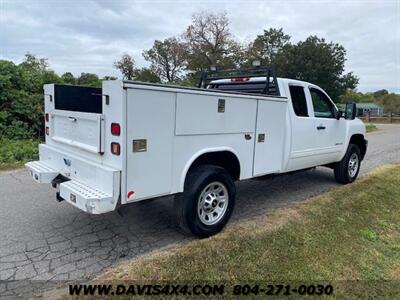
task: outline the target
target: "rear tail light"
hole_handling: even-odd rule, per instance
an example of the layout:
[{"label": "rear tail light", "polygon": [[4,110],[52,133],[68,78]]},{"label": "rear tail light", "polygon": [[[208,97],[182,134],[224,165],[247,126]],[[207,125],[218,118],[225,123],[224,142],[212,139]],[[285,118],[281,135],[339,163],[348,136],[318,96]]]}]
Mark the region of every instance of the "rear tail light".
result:
[{"label": "rear tail light", "polygon": [[48,122],[49,120],[49,115],[47,112],[45,115],[45,121]]},{"label": "rear tail light", "polygon": [[121,131],[120,129],[120,125],[117,123],[112,123],[111,126],[111,131],[112,135],[119,136]]},{"label": "rear tail light", "polygon": [[46,135],[49,135],[49,127],[47,126],[46,125],[45,130]]},{"label": "rear tail light", "polygon": [[120,144],[115,142],[112,142],[111,145],[111,150],[112,154],[116,155],[120,155]]}]

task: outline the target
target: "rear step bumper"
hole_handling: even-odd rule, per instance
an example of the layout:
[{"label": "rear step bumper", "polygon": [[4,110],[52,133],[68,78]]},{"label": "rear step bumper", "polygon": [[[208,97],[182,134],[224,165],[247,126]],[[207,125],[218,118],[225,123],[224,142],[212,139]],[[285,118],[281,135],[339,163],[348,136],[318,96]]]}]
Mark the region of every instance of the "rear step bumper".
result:
[{"label": "rear step bumper", "polygon": [[25,166],[30,172],[30,174],[35,181],[39,183],[51,183],[54,178],[60,173],[56,171],[56,170],[52,168],[45,163],[40,161],[33,161],[25,164]]},{"label": "rear step bumper", "polygon": [[[40,145],[40,161],[34,161],[26,163],[25,166],[34,180],[39,183],[55,183],[59,189],[59,196],[71,204],[86,212],[93,214],[99,214],[115,210],[119,196],[120,186],[120,171],[98,164],[89,162],[79,157],[71,155],[49,146],[45,145]],[[66,176],[65,168],[64,170],[60,164],[66,158],[72,163],[70,171],[69,169],[70,174],[76,174],[75,177]],[[56,177],[60,175],[66,179],[56,183]]]},{"label": "rear step bumper", "polygon": [[108,194],[84,184],[75,180],[72,180],[61,183],[59,186],[60,190],[60,196],[65,200],[69,202],[75,206],[89,213],[96,214],[100,213],[114,210],[115,205],[111,205],[113,199],[112,195]]}]

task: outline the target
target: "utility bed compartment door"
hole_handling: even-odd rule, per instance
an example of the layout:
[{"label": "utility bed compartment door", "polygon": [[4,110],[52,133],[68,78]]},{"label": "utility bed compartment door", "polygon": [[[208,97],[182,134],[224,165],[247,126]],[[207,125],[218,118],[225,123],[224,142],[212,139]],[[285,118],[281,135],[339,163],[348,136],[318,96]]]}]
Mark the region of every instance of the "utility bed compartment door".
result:
[{"label": "utility bed compartment door", "polygon": [[172,177],[173,137],[174,129],[175,94],[170,92],[134,89],[127,89],[127,129],[126,127],[127,143],[126,149],[127,155],[127,172],[126,170],[127,193],[134,192],[133,197],[129,198],[128,201],[135,201],[167,194],[171,193]]},{"label": "utility bed compartment door", "polygon": [[176,124],[175,135],[215,134],[248,133],[254,131],[254,116],[256,109],[256,101],[252,99],[241,98],[237,97],[232,97],[222,94],[218,96],[195,94],[177,93]]},{"label": "utility bed compartment door", "polygon": [[287,102],[283,101],[268,101],[258,100],[257,118],[255,142],[255,154],[254,161],[253,176],[257,176],[274,173],[278,173],[282,170],[282,166],[285,146],[286,110],[287,106]]},{"label": "utility bed compartment door", "polygon": [[104,131],[104,116],[101,114],[55,110],[50,113],[51,118],[50,137],[53,141],[69,145],[94,153],[100,153],[104,152],[104,137],[103,139]]}]

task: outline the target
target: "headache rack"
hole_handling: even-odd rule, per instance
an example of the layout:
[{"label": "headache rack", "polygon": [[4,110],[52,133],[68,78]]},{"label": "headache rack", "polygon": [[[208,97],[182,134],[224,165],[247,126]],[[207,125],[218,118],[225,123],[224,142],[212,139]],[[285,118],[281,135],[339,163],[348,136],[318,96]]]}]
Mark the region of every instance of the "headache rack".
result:
[{"label": "headache rack", "polygon": [[[220,90],[256,94],[260,94],[280,96],[280,93],[276,75],[274,68],[270,67],[252,67],[254,68],[229,69],[202,71],[200,81],[198,85],[199,88],[216,89]],[[249,80],[254,77],[265,77],[266,81],[251,81]],[[219,79],[230,79],[230,82],[215,83],[211,82]]]}]

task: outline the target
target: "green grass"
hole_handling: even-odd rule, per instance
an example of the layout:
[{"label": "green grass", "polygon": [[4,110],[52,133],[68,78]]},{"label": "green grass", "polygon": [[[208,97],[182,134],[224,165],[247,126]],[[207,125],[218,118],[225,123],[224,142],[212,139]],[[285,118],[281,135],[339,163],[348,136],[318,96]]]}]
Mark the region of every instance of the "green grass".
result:
[{"label": "green grass", "polygon": [[38,159],[38,147],[39,141],[35,140],[20,140],[0,139],[0,170],[4,170],[16,168],[20,167],[26,162],[32,160]]},{"label": "green grass", "polygon": [[336,298],[393,298],[396,293],[400,293],[400,165],[391,165],[382,168],[350,185],[342,186],[290,208],[279,209],[264,217],[232,225],[218,235],[207,239],[194,241],[182,246],[152,254],[122,265],[99,277],[100,282],[108,280],[137,280],[143,282],[165,280],[179,282],[202,282],[209,280],[214,283],[226,282],[237,283],[255,282],[312,283],[328,282],[333,285]]},{"label": "green grass", "polygon": [[378,130],[377,126],[373,124],[366,124],[366,131],[367,133],[372,132]]}]

